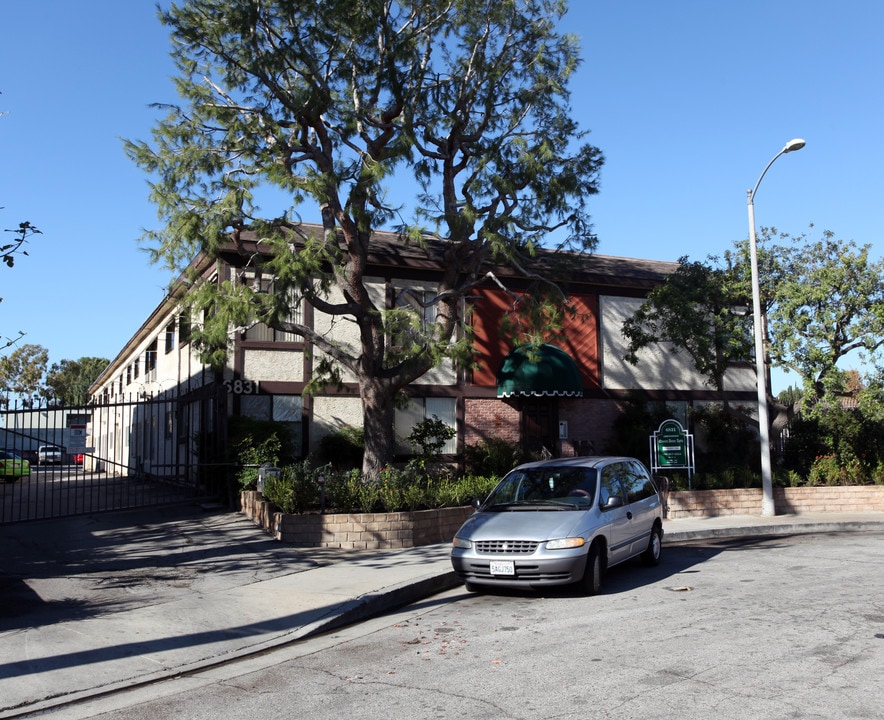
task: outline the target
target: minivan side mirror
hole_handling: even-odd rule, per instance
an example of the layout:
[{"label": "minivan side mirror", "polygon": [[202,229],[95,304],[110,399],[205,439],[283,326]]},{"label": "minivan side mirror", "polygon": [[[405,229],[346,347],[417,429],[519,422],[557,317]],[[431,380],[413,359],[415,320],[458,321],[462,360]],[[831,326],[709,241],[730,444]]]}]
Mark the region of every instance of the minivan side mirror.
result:
[{"label": "minivan side mirror", "polygon": [[471,502],[471,506],[476,510],[478,510],[481,506],[481,500],[478,498],[474,498]]},{"label": "minivan side mirror", "polygon": [[607,501],[604,506],[604,509],[611,509],[624,506],[623,498],[619,495],[612,495]]}]

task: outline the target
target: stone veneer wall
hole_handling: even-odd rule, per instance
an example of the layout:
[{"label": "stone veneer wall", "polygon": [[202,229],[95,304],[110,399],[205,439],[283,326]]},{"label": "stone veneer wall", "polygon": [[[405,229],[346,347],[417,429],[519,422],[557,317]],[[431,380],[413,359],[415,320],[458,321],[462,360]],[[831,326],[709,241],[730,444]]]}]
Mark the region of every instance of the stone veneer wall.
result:
[{"label": "stone veneer wall", "polygon": [[242,492],[242,508],[244,513],[278,540],[298,546],[355,549],[390,549],[416,547],[425,545],[450,542],[461,525],[474,511],[471,506],[409,512],[301,514],[285,514],[278,511],[268,502],[262,500],[256,491]]},{"label": "stone veneer wall", "polygon": [[[355,549],[395,549],[450,542],[459,527],[473,511],[472,506],[397,513],[340,513],[289,515],[280,512],[255,491],[244,491],[241,498],[243,513],[278,540],[298,546]],[[884,512],[884,486],[824,486],[820,487],[774,488],[774,501],[777,514],[825,513],[830,512]],[[760,488],[746,489],[678,491],[669,492],[667,499],[667,519],[729,515],[758,515],[761,511],[762,492]]]},{"label": "stone veneer wall", "polygon": [[[884,486],[829,486],[782,488],[773,488],[775,510],[777,514],[789,514],[843,512],[884,512]],[[667,517],[671,519],[728,515],[752,515],[761,513],[762,492],[760,488],[747,489],[676,491],[670,492],[667,500],[668,510]]]}]

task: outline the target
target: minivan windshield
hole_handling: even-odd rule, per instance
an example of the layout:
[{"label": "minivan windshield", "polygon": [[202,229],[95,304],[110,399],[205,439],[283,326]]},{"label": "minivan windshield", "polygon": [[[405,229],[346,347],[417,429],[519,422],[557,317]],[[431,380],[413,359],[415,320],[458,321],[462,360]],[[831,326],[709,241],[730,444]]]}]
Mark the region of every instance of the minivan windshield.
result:
[{"label": "minivan windshield", "polygon": [[517,469],[508,474],[488,497],[483,505],[483,509],[496,511],[542,507],[554,507],[567,510],[582,510],[594,503],[597,485],[597,472],[594,468],[565,466],[546,466],[539,468]]}]

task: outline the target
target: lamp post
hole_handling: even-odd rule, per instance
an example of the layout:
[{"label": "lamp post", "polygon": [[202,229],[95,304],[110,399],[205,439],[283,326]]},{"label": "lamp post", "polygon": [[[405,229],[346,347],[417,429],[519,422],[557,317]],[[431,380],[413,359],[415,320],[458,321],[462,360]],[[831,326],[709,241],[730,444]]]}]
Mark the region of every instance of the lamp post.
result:
[{"label": "lamp post", "polygon": [[764,338],[757,253],[757,241],[755,229],[754,197],[763,178],[770,167],[781,155],[804,148],[805,143],[804,139],[793,139],[788,142],[783,149],[772,158],[762,172],[753,189],[747,191],[750,245],[751,278],[753,298],[754,333],[759,431],[762,481],[762,516],[775,516],[775,508],[773,499],[766,375]]}]

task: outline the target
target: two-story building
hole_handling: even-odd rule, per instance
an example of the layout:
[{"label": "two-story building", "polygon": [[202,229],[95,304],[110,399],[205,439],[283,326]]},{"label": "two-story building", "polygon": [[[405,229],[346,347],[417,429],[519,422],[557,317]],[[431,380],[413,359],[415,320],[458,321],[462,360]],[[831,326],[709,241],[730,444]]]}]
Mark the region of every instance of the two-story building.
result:
[{"label": "two-story building", "polygon": [[[575,311],[557,337],[533,351],[512,347],[500,330],[502,318],[510,311],[513,295],[527,287],[527,280],[504,268],[497,268],[498,280],[475,290],[462,310],[472,327],[476,366],[466,370],[446,361],[409,386],[410,407],[396,412],[397,450],[408,453],[404,439],[418,421],[435,415],[457,430],[443,451],[458,457],[465,446],[495,436],[521,443],[526,449],[564,455],[604,452],[614,421],[627,398],[664,401],[686,419],[688,406],[721,400],[693,369],[686,355],[661,347],[641,353],[637,366],[625,362],[626,342],[620,328],[648,293],[678,267],[675,263],[591,254],[571,257],[567,289]],[[294,454],[306,457],[326,434],[362,423],[361,404],[353,379],[344,375],[344,385],[305,395],[319,353],[301,338],[257,323],[230,328],[226,366],[216,373],[201,362],[190,341],[191,324],[201,321],[182,312],[182,300],[190,285],[183,276],[91,387],[93,405],[120,408],[117,413],[101,413],[91,430],[96,453],[116,464],[163,476],[165,468],[200,465],[224,437],[222,425],[228,416],[241,415],[286,423],[296,439]],[[391,302],[402,288],[435,295],[440,267],[431,237],[424,247],[402,244],[393,233],[378,233],[374,240],[366,280],[379,302]],[[260,252],[259,238],[245,231],[219,259],[196,258],[189,269],[205,282],[234,282],[271,284],[247,264],[251,253]],[[357,343],[352,324],[338,322],[304,303],[294,319],[342,342]],[[728,371],[725,390],[730,400],[751,405],[755,397],[755,376],[749,364]]]}]

